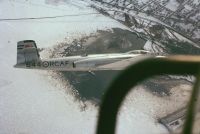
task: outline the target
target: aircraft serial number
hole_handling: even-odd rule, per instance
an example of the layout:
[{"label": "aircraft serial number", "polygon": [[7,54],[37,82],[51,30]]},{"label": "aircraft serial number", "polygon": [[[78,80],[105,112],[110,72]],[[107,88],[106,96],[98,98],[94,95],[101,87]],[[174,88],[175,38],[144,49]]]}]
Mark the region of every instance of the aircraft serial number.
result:
[{"label": "aircraft serial number", "polygon": [[46,68],[51,67],[62,67],[66,66],[69,62],[70,61],[45,61],[37,62],[31,61],[33,62],[26,62],[26,67],[42,67]]}]

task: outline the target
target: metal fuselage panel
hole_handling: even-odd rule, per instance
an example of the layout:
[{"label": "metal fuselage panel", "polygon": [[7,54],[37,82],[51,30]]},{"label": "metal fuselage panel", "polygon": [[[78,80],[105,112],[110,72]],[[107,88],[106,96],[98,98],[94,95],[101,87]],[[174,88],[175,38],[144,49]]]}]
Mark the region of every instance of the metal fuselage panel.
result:
[{"label": "metal fuselage panel", "polygon": [[17,65],[15,66],[21,68],[36,69],[55,70],[66,71],[70,71],[81,70],[79,71],[90,70],[91,68],[95,68],[101,65],[104,65],[122,60],[132,58],[140,55],[142,54],[134,54],[123,53],[119,54],[100,54],[84,56],[73,56],[62,58],[56,58],[52,59],[40,60],[36,62],[34,61],[24,63],[26,64],[21,65]]}]

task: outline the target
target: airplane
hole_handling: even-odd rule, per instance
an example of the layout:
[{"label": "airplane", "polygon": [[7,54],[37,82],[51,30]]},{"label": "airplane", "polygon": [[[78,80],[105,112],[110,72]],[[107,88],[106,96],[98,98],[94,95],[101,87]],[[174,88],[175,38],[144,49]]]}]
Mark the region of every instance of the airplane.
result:
[{"label": "airplane", "polygon": [[72,56],[59,58],[45,59],[41,59],[39,54],[38,49],[34,40],[23,40],[25,41],[21,41],[17,42],[17,64],[13,66],[16,68],[35,69],[49,70],[64,71],[88,71],[109,70],[122,70],[132,63],[142,59],[150,55],[152,55],[153,54],[148,51],[142,50],[135,50],[124,53],[99,54],[84,55],[76,56]]}]

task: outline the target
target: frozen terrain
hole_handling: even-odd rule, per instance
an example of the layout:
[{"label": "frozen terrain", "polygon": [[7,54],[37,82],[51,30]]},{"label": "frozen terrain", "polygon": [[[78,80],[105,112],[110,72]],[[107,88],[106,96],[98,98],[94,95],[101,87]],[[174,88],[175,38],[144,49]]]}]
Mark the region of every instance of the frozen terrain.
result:
[{"label": "frozen terrain", "polygon": [[[96,124],[98,108],[94,106],[91,102],[85,102],[86,104],[76,100],[72,94],[68,83],[63,81],[52,72],[33,70],[23,70],[12,68],[16,61],[16,43],[20,40],[31,39],[35,40],[40,48],[49,48],[53,47],[59,43],[70,39],[89,34],[96,31],[96,30],[109,29],[116,27],[127,29],[126,27],[111,19],[99,14],[89,14],[91,15],[77,16],[73,16],[53,19],[35,20],[11,21],[0,21],[0,95],[0,134],[50,134],[64,134],[68,133],[73,134],[94,134],[96,128]],[[142,89],[143,90],[137,90],[136,94],[130,94],[131,96],[122,108],[119,118],[117,132],[121,134],[132,133],[153,133],[167,133],[167,130],[156,121],[157,117],[165,114],[167,108],[169,110],[175,106],[175,104],[168,108],[167,106],[171,104],[171,102],[177,101],[176,99],[166,98],[162,99],[151,94]],[[0,0],[0,19],[7,18],[36,17],[63,15],[73,15],[88,13],[97,13],[89,7],[87,3],[78,0],[75,2],[62,0],[61,2],[56,3],[49,1],[45,1],[39,0],[35,3],[30,1],[16,0],[14,1]],[[159,109],[162,109],[161,113],[158,113]],[[84,105],[88,105],[84,110]],[[44,53],[40,56],[45,57]],[[185,102],[180,101],[178,104]],[[185,88],[184,84],[182,88]]]}]

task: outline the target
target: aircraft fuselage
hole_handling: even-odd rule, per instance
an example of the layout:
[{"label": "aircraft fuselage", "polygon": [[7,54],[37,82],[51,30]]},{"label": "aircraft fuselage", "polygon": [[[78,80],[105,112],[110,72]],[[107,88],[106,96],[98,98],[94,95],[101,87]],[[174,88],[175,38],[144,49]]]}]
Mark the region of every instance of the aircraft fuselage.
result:
[{"label": "aircraft fuselage", "polygon": [[98,54],[83,56],[74,56],[59,58],[48,59],[44,59],[37,61],[33,61],[25,62],[25,64],[21,64],[14,66],[17,67],[22,67],[22,66],[28,69],[45,69],[49,70],[53,69],[54,70],[58,70],[62,71],[63,70],[67,71],[71,71],[79,69],[80,71],[89,70],[91,69],[89,68],[94,68],[98,66],[107,64],[119,61],[125,59],[127,59],[135,57],[140,55],[142,54],[137,54],[121,53],[118,53],[114,54]]}]

